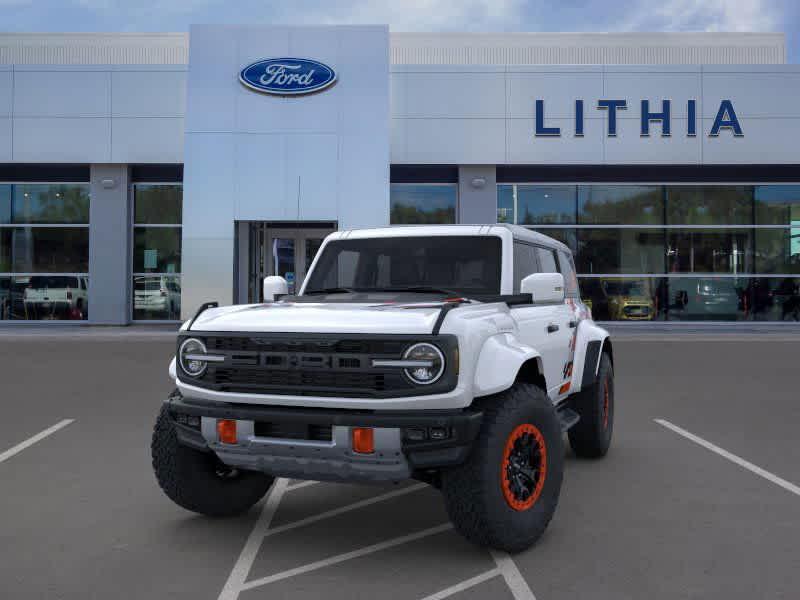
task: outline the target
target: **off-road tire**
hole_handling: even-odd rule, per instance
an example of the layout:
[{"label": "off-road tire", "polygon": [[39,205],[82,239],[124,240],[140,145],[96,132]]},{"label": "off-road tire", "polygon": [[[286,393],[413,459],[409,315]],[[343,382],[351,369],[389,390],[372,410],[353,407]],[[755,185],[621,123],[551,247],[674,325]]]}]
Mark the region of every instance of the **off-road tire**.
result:
[{"label": "off-road tire", "polygon": [[601,356],[597,375],[593,386],[579,394],[573,404],[574,409],[580,417],[579,422],[569,430],[568,435],[571,448],[577,456],[585,458],[599,458],[605,456],[608,451],[612,438],[615,408],[614,401],[614,376],[612,364],[609,355],[604,352]]},{"label": "off-road tire", "polygon": [[[527,549],[538,540],[547,527],[556,509],[563,477],[564,448],[560,423],[551,401],[541,388],[527,383],[518,383],[508,390],[488,397],[476,403],[485,412],[480,432],[466,463],[442,472],[442,491],[449,516],[456,530],[469,540],[477,544],[511,552],[517,552]],[[545,447],[544,480],[539,493],[528,497],[534,503],[524,508],[513,508],[506,496],[504,478],[508,464],[505,457],[506,448],[517,431],[522,427],[538,432]]]},{"label": "off-road tire", "polygon": [[266,494],[275,479],[262,473],[238,470],[229,477],[222,477],[217,473],[222,465],[214,453],[196,450],[183,445],[178,441],[175,426],[166,406],[162,406],[156,423],[151,443],[152,463],[156,478],[162,490],[173,502],[190,511],[213,517],[224,517],[237,515],[246,512]]}]

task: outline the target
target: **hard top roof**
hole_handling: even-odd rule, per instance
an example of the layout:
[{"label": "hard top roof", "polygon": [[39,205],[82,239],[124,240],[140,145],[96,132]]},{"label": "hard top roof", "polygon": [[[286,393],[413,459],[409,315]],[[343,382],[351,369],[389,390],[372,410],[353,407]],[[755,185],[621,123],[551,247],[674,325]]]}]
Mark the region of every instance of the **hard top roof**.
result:
[{"label": "hard top roof", "polygon": [[514,239],[525,242],[549,247],[571,253],[570,249],[564,244],[557,240],[523,226],[501,223],[496,224],[476,225],[396,225],[388,227],[346,230],[338,231],[331,235],[331,239],[356,239],[382,237],[426,236],[445,236],[456,235],[471,236],[502,235],[503,230],[509,231]]}]

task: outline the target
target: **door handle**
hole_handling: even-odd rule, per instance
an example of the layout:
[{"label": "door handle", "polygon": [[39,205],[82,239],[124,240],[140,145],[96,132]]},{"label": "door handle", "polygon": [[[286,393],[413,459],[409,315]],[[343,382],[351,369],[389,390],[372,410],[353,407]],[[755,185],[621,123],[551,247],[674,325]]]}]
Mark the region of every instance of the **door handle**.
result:
[{"label": "door handle", "polygon": [[547,327],[547,332],[549,333],[553,333],[559,330],[559,326],[558,325],[554,323],[550,323]]},{"label": "door handle", "polygon": [[569,328],[575,328],[577,325],[577,321],[575,320],[570,320],[568,324]]}]

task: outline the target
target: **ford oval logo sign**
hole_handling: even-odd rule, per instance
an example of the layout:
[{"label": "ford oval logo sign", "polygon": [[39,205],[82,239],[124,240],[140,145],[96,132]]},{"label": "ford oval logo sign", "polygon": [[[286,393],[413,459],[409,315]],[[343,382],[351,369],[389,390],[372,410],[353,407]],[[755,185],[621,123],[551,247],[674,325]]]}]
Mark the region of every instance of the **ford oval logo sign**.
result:
[{"label": "ford oval logo sign", "polygon": [[240,81],[247,87],[260,92],[279,95],[301,95],[320,91],[334,84],[336,80],[336,74],[333,69],[322,63],[310,59],[290,58],[274,58],[261,60],[251,64],[242,69],[239,76]]}]

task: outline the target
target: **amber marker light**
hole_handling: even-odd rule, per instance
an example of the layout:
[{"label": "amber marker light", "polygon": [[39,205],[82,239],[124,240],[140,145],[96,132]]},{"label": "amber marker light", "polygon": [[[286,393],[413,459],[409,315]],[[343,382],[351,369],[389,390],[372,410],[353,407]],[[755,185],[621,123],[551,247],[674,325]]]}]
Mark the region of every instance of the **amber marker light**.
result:
[{"label": "amber marker light", "polygon": [[225,444],[237,444],[237,429],[235,420],[223,419],[219,419],[217,422],[217,432],[219,441]]},{"label": "amber marker light", "polygon": [[374,428],[365,428],[357,427],[352,429],[352,447],[355,452],[361,454],[370,454],[374,453]]}]

